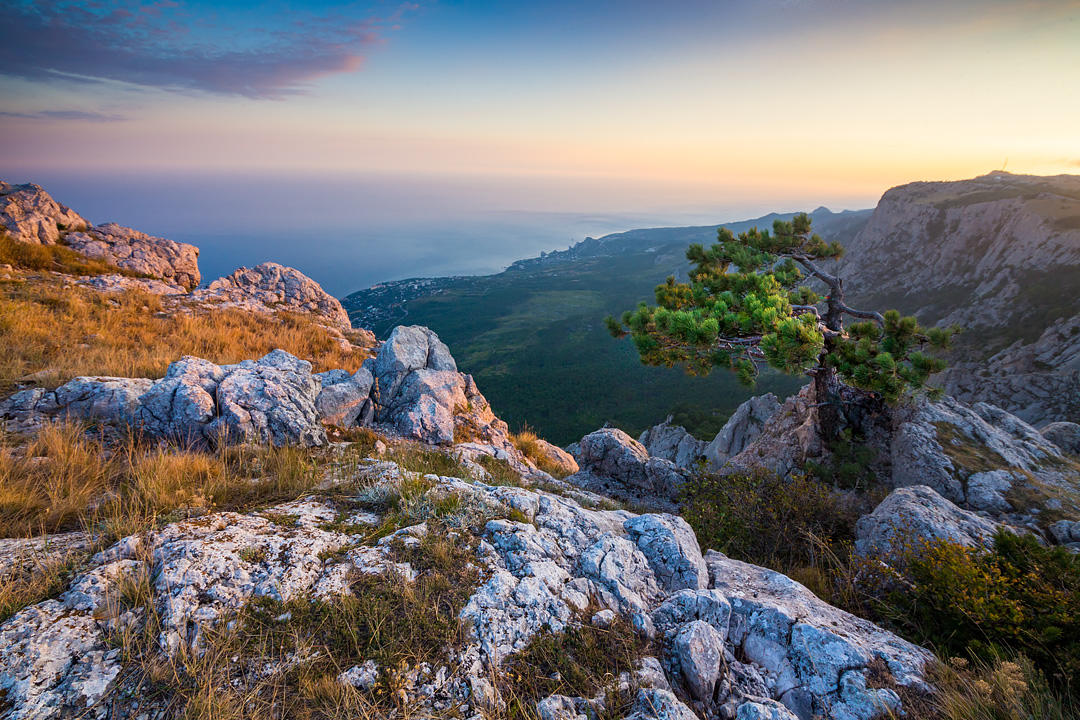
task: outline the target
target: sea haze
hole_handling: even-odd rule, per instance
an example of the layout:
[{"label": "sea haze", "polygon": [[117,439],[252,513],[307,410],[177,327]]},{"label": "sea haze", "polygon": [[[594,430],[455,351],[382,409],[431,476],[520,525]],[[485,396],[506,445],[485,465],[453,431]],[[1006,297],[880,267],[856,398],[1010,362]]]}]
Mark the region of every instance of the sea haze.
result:
[{"label": "sea haze", "polygon": [[635,228],[703,224],[752,216],[778,208],[746,203],[691,208],[653,205],[644,200],[633,210],[595,211],[597,207],[617,205],[595,188],[555,179],[545,181],[486,178],[426,178],[402,176],[303,177],[280,175],[75,174],[44,171],[31,174],[5,171],[3,178],[13,182],[35,182],[95,224],[110,221],[200,247],[200,268],[205,282],[229,273],[239,266],[272,260],[301,269],[338,297],[380,282],[408,277],[482,274],[500,271],[515,260],[566,247],[580,240]]}]

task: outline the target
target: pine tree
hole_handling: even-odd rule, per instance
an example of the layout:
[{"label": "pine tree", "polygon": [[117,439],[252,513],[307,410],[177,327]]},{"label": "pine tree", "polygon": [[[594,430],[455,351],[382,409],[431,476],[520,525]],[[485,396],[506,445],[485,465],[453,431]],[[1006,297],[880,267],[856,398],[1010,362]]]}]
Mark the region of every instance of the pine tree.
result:
[{"label": "pine tree", "polygon": [[[708,248],[696,243],[686,251],[692,266],[688,283],[678,283],[673,276],[656,288],[656,305],[641,304],[618,320],[609,316],[607,325],[616,338],[630,333],[644,364],[683,367],[692,374],[706,374],[714,367],[729,368],[745,383],[752,386],[764,364],[790,374],[807,374],[813,379],[819,405],[841,405],[838,380],[894,403],[906,394],[925,390],[935,394],[939,391],[926,385],[931,375],[944,369],[945,362],[926,351],[947,348],[955,328],[922,328],[916,319],[893,310],[883,313],[855,309],[845,304],[842,279],[823,270],[818,263],[843,256],[842,245],[826,242],[811,232],[811,218],[801,213],[788,222],[775,221],[772,233],[753,229],[735,236],[727,228],[718,229],[718,242]],[[821,282],[828,294],[820,296],[809,284],[811,276]]]}]

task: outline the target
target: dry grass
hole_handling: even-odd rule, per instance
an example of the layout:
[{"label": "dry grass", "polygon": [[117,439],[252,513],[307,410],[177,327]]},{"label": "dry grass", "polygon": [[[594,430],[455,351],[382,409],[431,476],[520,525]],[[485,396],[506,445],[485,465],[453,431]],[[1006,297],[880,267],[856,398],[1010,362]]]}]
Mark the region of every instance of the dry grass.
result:
[{"label": "dry grass", "polygon": [[[117,717],[135,715],[149,705],[168,709],[167,716],[203,720],[231,720],[287,718],[300,720],[410,718],[416,709],[403,691],[406,672],[426,662],[436,667],[450,662],[450,651],[463,645],[466,631],[458,616],[478,578],[474,545],[449,538],[445,533],[431,533],[417,548],[398,550],[419,574],[413,583],[393,574],[356,576],[350,593],[323,600],[298,598],[286,603],[266,597],[254,599],[229,622],[219,622],[207,630],[198,650],[183,648],[172,657],[162,653],[156,641],[161,627],[147,571],[125,579],[114,588],[109,617],[119,617],[125,609],[142,608],[139,622],[115,627],[110,642],[119,650],[125,669],[106,701]],[[369,691],[356,690],[337,681],[341,671],[373,658],[381,670],[376,685]],[[278,619],[287,611],[289,620]]]},{"label": "dry grass", "polygon": [[49,425],[21,446],[9,437],[0,440],[0,536],[21,536],[89,528],[108,538],[122,537],[154,525],[160,518],[175,519],[177,513],[196,514],[219,509],[242,510],[277,501],[294,499],[317,485],[323,478],[312,450],[292,447],[230,447],[215,453],[139,443],[134,437],[112,445],[72,422]]},{"label": "dry grass", "polygon": [[195,355],[221,364],[256,358],[278,347],[313,363],[316,371],[341,367],[353,373],[369,353],[364,347],[344,346],[337,336],[308,315],[281,313],[271,316],[228,308],[201,308],[195,313],[184,312],[174,301],[140,291],[105,294],[89,288],[64,284],[63,276],[44,274],[23,276],[0,285],[0,396],[11,392],[19,381],[53,387],[79,375],[104,375],[157,378],[163,376],[169,364],[184,355]]},{"label": "dry grass", "polygon": [[5,572],[0,574],[0,622],[4,621],[23,608],[54,596],[61,592],[90,553],[85,549],[80,551],[32,557]]},{"label": "dry grass", "polygon": [[119,274],[131,277],[145,277],[139,273],[117,267],[99,259],[91,259],[63,245],[45,245],[17,242],[7,233],[0,232],[0,263],[27,270],[50,271],[76,275],[88,275]]},{"label": "dry grass", "polygon": [[527,428],[525,428],[520,432],[511,436],[511,441],[518,450],[533,462],[538,469],[558,479],[563,479],[569,474],[566,469],[550,458],[543,448],[537,435]]}]

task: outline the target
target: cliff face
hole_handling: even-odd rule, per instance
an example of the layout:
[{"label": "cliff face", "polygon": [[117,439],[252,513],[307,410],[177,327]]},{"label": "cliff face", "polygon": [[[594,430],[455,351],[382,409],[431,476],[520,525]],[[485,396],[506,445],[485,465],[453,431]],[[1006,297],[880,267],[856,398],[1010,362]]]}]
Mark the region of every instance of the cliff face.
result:
[{"label": "cliff face", "polygon": [[1080,187],[1080,176],[1037,177],[995,172],[985,176],[959,182],[916,182],[886,191],[867,225],[847,244],[847,254],[838,264],[850,300],[872,307],[896,307],[927,322],[965,326],[944,381],[947,390],[967,400],[993,402],[1036,424],[1075,417],[1080,409]]}]

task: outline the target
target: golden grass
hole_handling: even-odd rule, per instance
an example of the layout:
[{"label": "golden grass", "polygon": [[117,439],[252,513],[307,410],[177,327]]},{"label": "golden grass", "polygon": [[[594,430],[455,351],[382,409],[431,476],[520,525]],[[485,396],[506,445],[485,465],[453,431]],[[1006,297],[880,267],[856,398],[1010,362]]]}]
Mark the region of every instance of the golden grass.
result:
[{"label": "golden grass", "polygon": [[0,233],[0,264],[6,264],[27,270],[52,271],[77,275],[119,274],[131,277],[145,277],[140,274],[130,270],[117,267],[102,260],[89,258],[63,245],[45,245],[17,242],[8,233]]},{"label": "golden grass", "polygon": [[81,374],[155,378],[163,376],[169,364],[184,355],[194,355],[221,364],[256,358],[278,347],[313,363],[316,372],[339,367],[354,372],[369,353],[364,347],[344,347],[339,337],[309,316],[282,312],[272,316],[229,308],[200,308],[192,314],[170,305],[159,296],[139,291],[107,294],[77,286],[65,286],[60,275],[23,275],[14,281],[0,282],[0,396],[11,392],[19,381],[53,387]]},{"label": "golden grass", "polygon": [[294,499],[318,485],[324,479],[314,456],[319,451],[293,447],[230,447],[214,453],[156,445],[145,445],[130,437],[125,443],[111,445],[89,434],[84,427],[71,423],[49,424],[25,443],[18,446],[11,437],[0,440],[0,537],[21,536],[88,528],[107,539],[116,539],[153,526],[160,518],[176,519],[176,513],[197,514],[214,510],[244,510],[267,503]]},{"label": "golden grass", "polygon": [[568,475],[567,469],[555,461],[545,452],[537,435],[527,428],[525,428],[520,432],[511,436],[511,441],[518,450],[533,462],[538,469],[561,480]]}]

